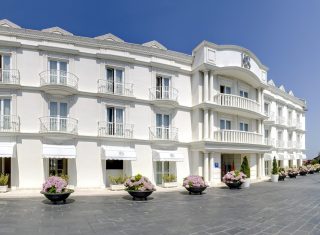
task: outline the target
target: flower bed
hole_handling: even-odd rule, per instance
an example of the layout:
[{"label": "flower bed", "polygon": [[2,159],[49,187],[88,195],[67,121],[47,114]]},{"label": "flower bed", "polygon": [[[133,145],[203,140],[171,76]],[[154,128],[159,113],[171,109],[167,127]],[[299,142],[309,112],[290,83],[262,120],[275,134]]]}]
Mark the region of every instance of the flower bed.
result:
[{"label": "flower bed", "polygon": [[60,201],[62,201],[65,203],[67,198],[71,195],[70,194],[74,192],[73,190],[67,189],[67,184],[66,180],[65,180],[60,177],[54,176],[50,176],[43,184],[42,190],[41,193],[45,195],[45,197],[55,204]]},{"label": "flower bed", "polygon": [[155,187],[148,178],[143,176],[139,174],[135,175],[137,176],[133,176],[127,179],[124,184],[126,188],[125,190],[133,197],[133,200],[137,199],[135,198],[143,199],[147,200],[147,197],[152,194],[153,191],[156,191]]},{"label": "flower bed", "polygon": [[243,182],[244,184],[246,177],[246,175],[244,173],[236,170],[234,171],[228,172],[223,178],[223,182],[231,189],[239,189]]},{"label": "flower bed", "polygon": [[202,193],[208,186],[205,182],[202,176],[192,175],[187,177],[183,179],[183,185],[189,192],[189,194],[196,193],[202,194]]}]

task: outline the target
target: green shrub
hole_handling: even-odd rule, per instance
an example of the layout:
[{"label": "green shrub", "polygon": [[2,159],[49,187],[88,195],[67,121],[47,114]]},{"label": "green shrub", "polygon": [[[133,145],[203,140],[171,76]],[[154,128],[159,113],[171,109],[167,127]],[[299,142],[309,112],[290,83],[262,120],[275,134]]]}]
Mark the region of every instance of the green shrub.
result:
[{"label": "green shrub", "polygon": [[164,182],[167,183],[172,182],[176,182],[176,176],[173,174],[167,174],[162,177]]},{"label": "green shrub", "polygon": [[119,176],[109,176],[109,181],[110,179],[111,184],[119,185],[120,184],[124,184],[125,182],[128,178],[127,176],[122,176],[123,175]]},{"label": "green shrub", "polygon": [[9,178],[9,174],[7,174],[1,173],[0,176],[0,186],[4,186],[8,185]]},{"label": "green shrub", "polygon": [[246,178],[250,178],[250,169],[248,161],[246,156],[245,156],[241,165],[240,170],[242,172],[248,177]]},{"label": "green shrub", "polygon": [[274,156],[273,163],[272,174],[275,175],[279,174],[278,173],[278,167],[277,162]]},{"label": "green shrub", "polygon": [[311,161],[312,166],[313,165],[318,164],[320,162],[318,160],[314,159]]}]

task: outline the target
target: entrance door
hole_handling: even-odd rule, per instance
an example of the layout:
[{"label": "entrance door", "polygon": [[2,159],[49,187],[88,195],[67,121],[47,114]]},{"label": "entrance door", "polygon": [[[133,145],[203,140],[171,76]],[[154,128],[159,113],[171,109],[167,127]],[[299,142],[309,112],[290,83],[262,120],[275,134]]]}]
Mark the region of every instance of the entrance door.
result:
[{"label": "entrance door", "polygon": [[6,55],[0,55],[0,82],[7,83],[11,82],[10,81],[10,56]]},{"label": "entrance door", "polygon": [[49,175],[52,176],[64,176],[68,175],[68,160],[66,159],[49,159]]},{"label": "entrance door", "polygon": [[158,76],[156,78],[156,98],[159,99],[169,99],[170,97],[170,78],[166,77]]},{"label": "entrance door", "polygon": [[64,85],[67,84],[67,62],[62,61],[58,61],[50,60],[49,63],[50,80],[50,84],[60,84]]},{"label": "entrance door", "polygon": [[50,131],[67,131],[67,118],[68,110],[67,103],[61,102],[50,102]]},{"label": "entrance door", "polygon": [[175,162],[163,161],[157,161],[156,164],[156,169],[155,174],[156,184],[158,185],[162,185],[163,183],[163,178],[164,176],[168,176],[170,174],[176,175],[176,164]]},{"label": "entrance door", "polygon": [[156,137],[160,139],[169,139],[170,135],[170,131],[169,133],[170,127],[170,119],[169,115],[165,114],[156,114]]},{"label": "entrance door", "polygon": [[11,184],[11,158],[0,158],[0,173],[9,174],[9,178],[8,185],[10,188]]}]

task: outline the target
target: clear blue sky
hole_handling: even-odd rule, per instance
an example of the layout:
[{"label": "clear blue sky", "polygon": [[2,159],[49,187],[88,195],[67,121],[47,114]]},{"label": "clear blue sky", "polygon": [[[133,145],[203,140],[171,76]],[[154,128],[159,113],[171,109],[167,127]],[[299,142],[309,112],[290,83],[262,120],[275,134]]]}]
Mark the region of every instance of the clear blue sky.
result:
[{"label": "clear blue sky", "polygon": [[236,44],[247,48],[254,52],[269,69],[268,78],[274,80],[277,86],[283,84],[287,90],[292,89],[295,95],[307,99],[309,110],[307,114],[307,156],[311,157],[320,151],[320,124],[320,93],[318,89],[320,85],[320,0],[270,0],[266,1],[246,0],[210,0],[206,1],[184,0],[161,0],[156,1],[148,0],[86,1],[56,0],[52,1],[40,0],[10,0],[2,2],[0,8],[0,18],[6,18],[25,28],[40,29],[55,26],[59,26],[77,35],[92,37],[111,32],[128,42],[141,43],[154,39],[165,45],[168,49],[189,53],[197,44],[203,40],[211,41],[217,44]]}]

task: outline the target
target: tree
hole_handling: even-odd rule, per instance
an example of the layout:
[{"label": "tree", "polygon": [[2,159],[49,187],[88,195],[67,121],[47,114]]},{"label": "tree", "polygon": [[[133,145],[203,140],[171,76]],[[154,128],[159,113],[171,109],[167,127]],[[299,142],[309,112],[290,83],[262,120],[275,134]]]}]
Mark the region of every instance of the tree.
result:
[{"label": "tree", "polygon": [[279,174],[278,173],[278,167],[277,162],[274,156],[273,163],[272,174],[275,175]]},{"label": "tree", "polygon": [[248,178],[250,178],[250,169],[248,161],[246,156],[245,156],[241,165],[240,171],[244,173],[247,177]]}]

